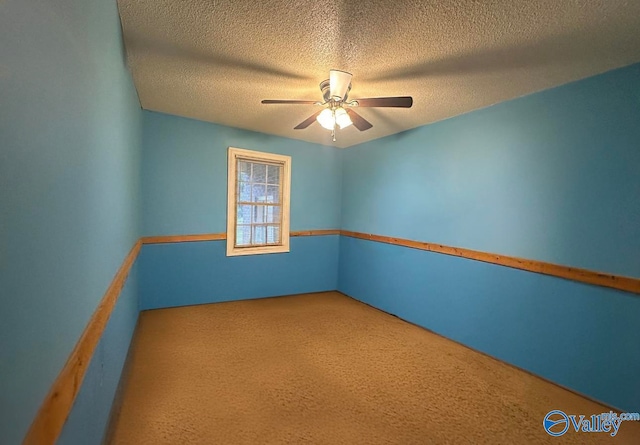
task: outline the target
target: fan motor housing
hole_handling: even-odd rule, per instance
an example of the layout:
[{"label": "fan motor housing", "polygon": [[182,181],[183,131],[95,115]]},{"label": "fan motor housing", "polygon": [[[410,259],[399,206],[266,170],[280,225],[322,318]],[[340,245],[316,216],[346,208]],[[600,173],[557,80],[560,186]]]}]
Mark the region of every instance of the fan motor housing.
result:
[{"label": "fan motor housing", "polygon": [[[323,96],[324,102],[329,102],[330,98],[331,100],[330,93],[330,81],[331,80],[327,79],[323,81],[319,85]],[[350,84],[344,97],[343,100],[347,100],[349,92],[351,88],[351,84]]]}]

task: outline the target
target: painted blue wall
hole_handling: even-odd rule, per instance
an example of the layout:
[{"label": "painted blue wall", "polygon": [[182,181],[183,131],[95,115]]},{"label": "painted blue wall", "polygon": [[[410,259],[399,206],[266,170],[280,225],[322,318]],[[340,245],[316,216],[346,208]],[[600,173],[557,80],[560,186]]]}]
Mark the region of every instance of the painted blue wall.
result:
[{"label": "painted blue wall", "polygon": [[86,373],[82,386],[56,445],[85,445],[101,443],[101,438],[105,435],[111,409],[130,344],[138,318],[138,303],[136,271],[137,267],[134,265],[94,353]]},{"label": "painted blue wall", "polygon": [[614,406],[632,412],[640,412],[640,383],[636,377],[640,370],[640,354],[638,328],[640,317],[640,298],[632,294],[457,257],[341,236],[339,291],[445,336]]},{"label": "painted blue wall", "polygon": [[[3,304],[0,321],[0,443],[19,443],[120,264],[139,235],[224,232],[225,228],[226,147],[233,146],[293,156],[292,230],[341,228],[444,243],[640,277],[640,182],[640,87],[640,65],[633,66],[363,145],[341,153],[333,148],[150,112],[142,113],[125,64],[115,0],[6,0],[0,4],[0,168],[0,278]],[[143,309],[333,289],[337,286],[349,294],[610,403],[632,410],[639,410],[637,335],[630,322],[639,318],[638,298],[618,292],[440,255],[335,236],[293,238],[291,254],[226,258],[223,241],[145,246],[104,333],[61,438],[60,443],[87,443],[101,437],[137,316],[138,296]]]},{"label": "painted blue wall", "polygon": [[227,178],[227,150],[229,146],[292,156],[291,230],[301,230],[339,228],[340,222],[341,174],[341,152],[335,148],[163,114],[144,111],[144,140],[142,177],[143,235],[159,235],[217,233],[226,232]]},{"label": "painted blue wall", "polygon": [[[116,0],[6,0],[0,3],[0,285],[2,305],[0,315],[0,443],[20,443],[46,394],[68,357],[116,272],[139,235],[139,177],[141,142],[141,113],[135,90],[125,66]],[[109,404],[108,396],[92,402]],[[122,341],[127,342],[128,332],[122,332]]]},{"label": "painted blue wall", "polygon": [[[340,226],[341,172],[341,152],[335,148],[152,112],[144,111],[144,143],[142,167],[143,223],[144,235],[216,233],[226,232],[227,179],[227,150],[229,146],[288,155],[292,157],[291,230],[332,229]],[[254,298],[329,290],[337,288],[338,236],[291,238],[291,253],[235,257],[225,257],[225,241],[187,243],[144,246],[140,257],[140,296],[142,309],[197,304],[247,298]]]},{"label": "painted blue wall", "polygon": [[[635,65],[348,149],[344,154],[342,229],[426,241],[640,277],[640,65]],[[640,380],[631,377],[640,373],[640,353],[637,323],[640,318],[640,299],[634,295],[527,272],[412,249],[341,237],[338,290],[468,345],[618,407],[634,411],[640,410]]]},{"label": "painted blue wall", "polygon": [[342,229],[394,236],[516,256],[630,276],[640,277],[640,123],[640,68],[638,64],[409,131],[347,149],[344,154]]},{"label": "painted blue wall", "polygon": [[232,257],[226,257],[226,241],[218,241],[147,245],[143,247],[140,257],[140,302],[142,310],[149,309],[284,295],[333,290],[337,289],[339,236],[295,237],[291,239],[291,249],[289,253]]}]

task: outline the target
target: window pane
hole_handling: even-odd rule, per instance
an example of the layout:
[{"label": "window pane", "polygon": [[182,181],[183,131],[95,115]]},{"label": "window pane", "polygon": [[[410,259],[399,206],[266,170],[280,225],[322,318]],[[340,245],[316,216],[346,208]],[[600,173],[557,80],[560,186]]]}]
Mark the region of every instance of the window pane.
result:
[{"label": "window pane", "polygon": [[251,163],[244,161],[239,160],[238,163],[238,169],[237,180],[239,181],[250,182],[251,180]]},{"label": "window pane", "polygon": [[250,202],[251,200],[251,184],[246,182],[240,182],[238,188],[239,188],[238,193],[238,201],[243,202]]},{"label": "window pane", "polygon": [[280,244],[280,226],[267,226],[267,244]]},{"label": "window pane", "polygon": [[247,225],[237,225],[236,230],[236,246],[247,246],[251,245],[251,226]]},{"label": "window pane", "polygon": [[237,224],[247,224],[251,223],[251,207],[253,206],[247,205],[239,205],[237,211],[237,221],[236,219]]},{"label": "window pane", "polygon": [[261,206],[260,205],[256,206],[251,206],[252,208],[252,214],[253,218],[251,222],[254,223],[262,223],[266,222],[265,219],[265,206]]},{"label": "window pane", "polygon": [[280,171],[282,167],[273,165],[268,165],[267,168],[267,183],[270,184],[280,184]]},{"label": "window pane", "polygon": [[280,223],[280,207],[278,206],[266,206],[266,213],[265,217],[266,219],[265,223]]},{"label": "window pane", "polygon": [[253,184],[252,187],[252,202],[266,202],[265,198],[266,192],[266,187],[265,185],[257,184]]},{"label": "window pane", "polygon": [[253,173],[252,182],[257,183],[266,183],[266,171],[267,165],[263,164],[255,163],[253,163]]},{"label": "window pane", "polygon": [[253,240],[252,244],[266,244],[266,227],[264,226],[252,226],[253,232]]},{"label": "window pane", "polygon": [[279,191],[280,187],[278,186],[268,185],[267,187],[267,191],[266,202],[273,203],[280,203],[280,196]]}]

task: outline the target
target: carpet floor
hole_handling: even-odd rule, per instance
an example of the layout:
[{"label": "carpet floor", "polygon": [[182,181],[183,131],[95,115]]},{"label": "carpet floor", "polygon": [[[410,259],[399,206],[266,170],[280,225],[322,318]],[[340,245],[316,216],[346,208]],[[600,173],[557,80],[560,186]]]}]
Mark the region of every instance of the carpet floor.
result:
[{"label": "carpet floor", "polygon": [[120,407],[111,425],[108,443],[120,445],[203,444],[510,444],[541,444],[640,443],[640,422],[623,421],[617,435],[569,431],[561,437],[551,437],[543,430],[543,417],[552,409],[587,415],[609,412],[608,408],[336,292],[164,309],[142,312],[130,357]]}]

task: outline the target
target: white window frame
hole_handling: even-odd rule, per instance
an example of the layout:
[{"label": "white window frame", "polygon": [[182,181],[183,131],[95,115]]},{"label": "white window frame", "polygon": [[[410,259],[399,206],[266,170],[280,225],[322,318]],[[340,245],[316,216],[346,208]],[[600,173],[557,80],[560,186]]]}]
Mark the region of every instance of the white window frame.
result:
[{"label": "white window frame", "polygon": [[[251,255],[260,254],[281,253],[290,252],[290,194],[291,172],[291,157],[287,156],[232,147],[228,147],[228,186],[227,209],[227,256]],[[281,243],[277,245],[236,247],[237,177],[237,163],[238,159],[261,162],[283,164],[283,173],[281,179],[281,186],[282,202]]]}]

